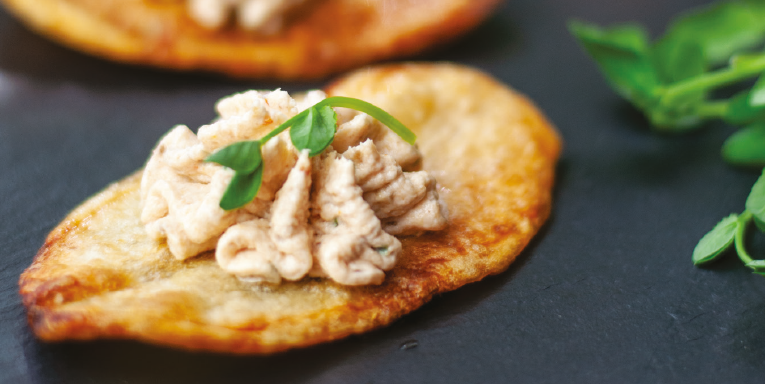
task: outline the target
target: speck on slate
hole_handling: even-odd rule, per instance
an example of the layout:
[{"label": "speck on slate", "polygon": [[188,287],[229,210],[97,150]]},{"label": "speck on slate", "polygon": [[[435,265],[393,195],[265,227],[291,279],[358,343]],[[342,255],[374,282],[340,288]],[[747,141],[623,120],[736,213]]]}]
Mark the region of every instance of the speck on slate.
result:
[{"label": "speck on slate", "polygon": [[400,350],[407,350],[415,348],[419,345],[419,342],[417,340],[413,339],[406,341],[400,345]]}]

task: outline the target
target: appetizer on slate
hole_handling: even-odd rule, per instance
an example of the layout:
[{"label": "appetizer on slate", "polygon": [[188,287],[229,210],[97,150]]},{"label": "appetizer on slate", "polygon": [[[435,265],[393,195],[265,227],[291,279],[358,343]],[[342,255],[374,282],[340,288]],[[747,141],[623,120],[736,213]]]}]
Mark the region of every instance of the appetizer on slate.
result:
[{"label": "appetizer on slate", "polygon": [[424,304],[434,295],[506,270],[549,215],[555,163],[561,147],[557,134],[541,113],[526,99],[477,71],[449,64],[409,64],[366,69],[342,78],[324,91],[313,91],[293,97],[282,91],[249,91],[222,99],[216,106],[220,118],[195,132],[178,125],[159,141],[144,169],[105,189],[71,213],[50,235],[31,266],[21,275],[20,289],[33,331],[44,340],[128,338],[187,348],[239,353],[268,353],[332,340],[383,326]]},{"label": "appetizer on slate", "polygon": [[501,0],[161,0],[0,0],[10,10],[35,30],[68,46],[99,56],[118,61],[177,69],[215,71],[238,77],[280,78],[285,79],[316,78],[379,60],[413,54],[435,44],[442,43],[468,30],[482,21]]}]

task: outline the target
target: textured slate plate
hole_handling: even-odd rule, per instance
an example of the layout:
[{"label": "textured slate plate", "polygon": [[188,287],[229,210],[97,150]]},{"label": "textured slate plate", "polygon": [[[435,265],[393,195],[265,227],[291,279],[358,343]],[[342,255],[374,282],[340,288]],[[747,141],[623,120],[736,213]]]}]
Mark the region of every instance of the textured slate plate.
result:
[{"label": "textured slate plate", "polygon": [[[131,342],[39,343],[29,331],[17,289],[17,277],[29,264],[50,229],[85,198],[141,166],[159,136],[177,122],[196,127],[213,119],[212,103],[221,96],[244,89],[281,87],[294,91],[323,85],[238,82],[205,75],[172,73],[109,63],[64,49],[33,34],[0,10],[0,377],[1,383],[205,383],[298,382],[325,383],[602,382],[761,382],[765,363],[765,281],[731,258],[704,270],[692,267],[689,256],[696,241],[724,215],[740,210],[758,171],[729,168],[719,159],[718,150],[731,129],[717,124],[693,135],[661,137],[648,132],[645,120],[610,91],[591,62],[564,29],[571,16],[601,23],[637,20],[647,24],[655,36],[673,15],[703,1],[513,0],[469,36],[420,59],[451,60],[479,67],[534,98],[559,128],[567,144],[559,169],[553,218],[509,271],[440,297],[387,328],[326,345],[265,357],[239,357],[189,353]],[[401,350],[409,340],[417,340],[417,347]]]}]

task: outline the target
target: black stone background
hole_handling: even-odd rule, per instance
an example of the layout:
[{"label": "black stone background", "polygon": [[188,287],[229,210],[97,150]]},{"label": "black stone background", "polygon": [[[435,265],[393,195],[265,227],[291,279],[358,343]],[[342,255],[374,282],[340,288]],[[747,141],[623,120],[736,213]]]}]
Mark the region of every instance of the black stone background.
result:
[{"label": "black stone background", "polygon": [[[116,64],[82,55],[37,36],[0,9],[0,383],[488,383],[492,382],[559,383],[760,383],[765,382],[765,279],[748,272],[733,256],[706,269],[693,268],[689,256],[697,240],[727,213],[740,211],[759,170],[736,169],[723,163],[718,154],[722,142],[734,130],[719,123],[684,137],[650,134],[646,120],[613,93],[565,29],[566,21],[574,17],[605,24],[634,20],[644,23],[655,37],[673,15],[705,0],[511,0],[477,29],[456,42],[416,59],[454,61],[478,67],[532,97],[558,127],[565,141],[565,150],[559,163],[553,217],[508,271],[442,296],[386,328],[325,345],[263,357],[242,357],[188,352],[124,341],[48,344],[37,341],[29,330],[17,289],[18,275],[27,267],[49,231],[75,206],[107,185],[140,167],[160,135],[179,122],[196,128],[214,118],[213,102],[222,96],[245,89],[282,87],[292,92],[325,84],[236,81],[203,74],[182,74]],[[765,254],[765,241],[754,239],[754,251]],[[419,346],[404,351],[399,346],[414,339]]]}]

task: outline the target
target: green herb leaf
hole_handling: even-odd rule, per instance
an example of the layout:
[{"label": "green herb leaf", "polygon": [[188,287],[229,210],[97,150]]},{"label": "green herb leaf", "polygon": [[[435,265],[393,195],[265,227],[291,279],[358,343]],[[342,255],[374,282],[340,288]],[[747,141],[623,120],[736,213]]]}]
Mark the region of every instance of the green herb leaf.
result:
[{"label": "green herb leaf", "polygon": [[756,217],[755,216],[753,221],[754,221],[756,226],[761,232],[765,232],[765,221],[763,221]]},{"label": "green herb leaf", "polygon": [[588,53],[593,57],[609,81],[619,94],[631,101],[641,108],[647,108],[655,102],[660,83],[658,75],[654,68],[649,52],[647,34],[640,26],[632,25],[619,26],[609,29],[602,29],[594,25],[575,21],[569,24],[569,28]]},{"label": "green herb leaf", "polygon": [[740,130],[728,138],[723,145],[722,150],[722,155],[725,160],[731,164],[749,166],[757,166],[761,167],[765,166],[765,124],[755,124]]},{"label": "green herb leaf", "polygon": [[740,50],[756,46],[765,39],[765,25],[762,21],[763,14],[760,8],[739,2],[722,2],[687,14],[677,19],[668,29],[665,38],[669,40],[694,40],[704,52],[705,60],[708,65],[722,64],[732,55]]},{"label": "green herb leaf", "polygon": [[701,239],[694,249],[692,259],[694,264],[698,265],[706,263],[716,259],[733,244],[734,238],[738,223],[738,215],[732,214],[722,220],[709,232]]},{"label": "green herb leaf", "polygon": [[646,31],[643,27],[637,24],[626,24],[617,26],[610,28],[601,28],[596,25],[579,21],[573,21],[569,23],[569,29],[581,42],[595,44],[602,47],[607,47],[616,50],[632,53],[636,55],[642,55],[648,52],[649,45]]},{"label": "green herb leaf", "polygon": [[334,111],[330,106],[325,105],[323,106],[314,106],[309,108],[303,118],[296,120],[290,130],[290,135],[292,142],[298,150],[309,149],[310,153],[309,156],[315,156],[322,152],[333,140],[336,130],[336,115]]},{"label": "green herb leaf", "polygon": [[253,200],[257,194],[262,184],[263,168],[262,164],[252,172],[248,173],[237,172],[228,186],[219,204],[222,209],[227,210],[232,210],[244,206]]},{"label": "green herb leaf", "polygon": [[[653,49],[654,64],[663,82],[670,83],[687,79],[702,74],[707,70],[707,66],[703,50],[699,44],[691,39],[681,39],[666,37],[659,40]],[[701,89],[696,96],[698,98],[703,98],[705,94]]]},{"label": "green herb leaf", "polygon": [[261,145],[260,141],[244,141],[234,143],[217,151],[206,158],[205,161],[214,162],[232,169],[237,172],[250,173],[256,169],[261,164],[262,160],[260,149]]},{"label": "green herb leaf", "polygon": [[750,106],[755,107],[760,107],[765,106],[765,75],[761,75],[755,84],[752,88],[750,92],[748,101]]},{"label": "green herb leaf", "polygon": [[746,201],[745,206],[747,211],[751,212],[753,216],[763,222],[765,222],[765,169],[762,174],[755,183]]},{"label": "green herb leaf", "polygon": [[374,105],[359,99],[338,96],[334,96],[317,103],[317,107],[323,105],[327,105],[333,107],[341,107],[353,109],[367,114],[379,121],[390,129],[410,145],[414,145],[416,140],[416,135],[398,120],[391,115],[380,108]]},{"label": "green herb leaf", "polygon": [[728,106],[722,117],[727,122],[733,124],[748,124],[754,121],[765,121],[765,107],[755,107],[750,102],[750,91],[742,91],[730,99]]}]

